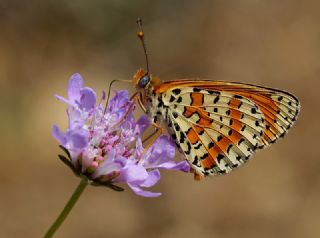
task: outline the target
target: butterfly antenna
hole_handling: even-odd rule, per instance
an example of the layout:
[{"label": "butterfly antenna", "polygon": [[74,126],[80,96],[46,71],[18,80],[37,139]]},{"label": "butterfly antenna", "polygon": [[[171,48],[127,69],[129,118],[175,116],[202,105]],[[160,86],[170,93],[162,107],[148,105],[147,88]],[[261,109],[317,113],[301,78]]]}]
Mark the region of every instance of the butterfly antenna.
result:
[{"label": "butterfly antenna", "polygon": [[142,26],[142,19],[139,17],[136,22],[137,22],[137,23],[139,27],[139,33],[138,31],[137,35],[139,38],[142,44],[145,56],[146,62],[147,71],[146,74],[147,76],[149,73],[149,64],[147,50],[144,38],[144,32]]},{"label": "butterfly antenna", "polygon": [[108,91],[106,99],[106,103],[104,111],[104,115],[106,112],[108,107],[111,91],[112,85],[116,82],[120,82],[131,83],[131,80],[127,80],[115,79],[116,80],[112,80],[109,85]]}]

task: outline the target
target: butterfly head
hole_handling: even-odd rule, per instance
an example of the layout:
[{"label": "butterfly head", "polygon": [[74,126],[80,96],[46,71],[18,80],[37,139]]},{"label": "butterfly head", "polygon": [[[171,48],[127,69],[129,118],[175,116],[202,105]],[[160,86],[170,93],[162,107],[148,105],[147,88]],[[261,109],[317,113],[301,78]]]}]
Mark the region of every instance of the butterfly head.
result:
[{"label": "butterfly head", "polygon": [[155,77],[147,73],[142,69],[139,69],[134,76],[132,81],[136,88],[136,89],[140,91],[141,90],[147,89],[150,87],[154,88],[158,86],[161,82],[159,78],[157,77]]}]

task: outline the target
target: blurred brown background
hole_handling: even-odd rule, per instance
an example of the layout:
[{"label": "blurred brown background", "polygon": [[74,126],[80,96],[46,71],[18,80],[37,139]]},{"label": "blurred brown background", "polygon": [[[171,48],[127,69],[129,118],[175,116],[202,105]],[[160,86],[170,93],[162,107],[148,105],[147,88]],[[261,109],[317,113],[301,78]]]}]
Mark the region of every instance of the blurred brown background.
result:
[{"label": "blurred brown background", "polygon": [[[161,182],[153,190],[163,192],[163,196],[156,199],[147,199],[136,196],[129,190],[123,193],[118,193],[105,189],[89,187],[55,237],[238,237],[320,237],[320,180],[319,123],[320,27],[320,2],[316,0],[264,0],[152,1],[98,0],[86,1],[36,0],[32,1],[0,0],[0,60],[1,112],[0,221],[0,237],[41,237],[59,213],[78,183],[78,179],[57,159],[58,145],[51,135],[51,126],[55,123],[66,127],[65,106],[54,98],[54,94],[66,95],[67,82],[71,74],[79,71],[85,78],[86,84],[99,92],[113,79],[130,79],[135,71],[144,64],[144,57],[140,44],[135,35],[137,29],[135,21],[139,15],[144,18],[152,72],[165,80],[189,77],[199,77],[246,82],[284,89],[293,93],[301,99],[302,109],[299,119],[286,138],[275,145],[256,154],[254,160],[247,166],[227,176],[211,178],[199,183],[194,181],[191,175],[172,172],[163,172]],[[132,92],[134,87],[121,84],[117,87],[127,88]]]}]

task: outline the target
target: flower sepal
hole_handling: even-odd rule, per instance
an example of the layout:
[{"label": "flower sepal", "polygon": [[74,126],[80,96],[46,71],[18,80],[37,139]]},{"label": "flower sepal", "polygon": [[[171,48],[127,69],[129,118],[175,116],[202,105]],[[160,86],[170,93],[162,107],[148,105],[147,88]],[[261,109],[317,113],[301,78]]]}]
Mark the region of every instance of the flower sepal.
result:
[{"label": "flower sepal", "polygon": [[102,186],[107,187],[115,191],[120,192],[124,191],[125,189],[119,186],[112,184],[114,183],[108,182],[93,181],[92,180],[90,184],[97,187]]},{"label": "flower sepal", "polygon": [[64,151],[67,156],[66,158],[64,155],[59,154],[58,156],[61,161],[71,169],[76,176],[80,177],[80,173],[76,169],[72,163],[71,160],[71,156],[69,152],[64,146],[60,145],[59,144],[59,148],[60,148]]},{"label": "flower sepal", "polygon": [[72,161],[70,161],[64,156],[59,154],[58,156],[60,160],[72,170],[75,175],[79,177],[80,175],[80,173],[76,170],[71,162]]},{"label": "flower sepal", "polygon": [[71,159],[72,161],[71,156],[69,152],[64,146],[60,145],[59,144],[59,148],[61,148],[66,154],[70,161],[71,164]]}]

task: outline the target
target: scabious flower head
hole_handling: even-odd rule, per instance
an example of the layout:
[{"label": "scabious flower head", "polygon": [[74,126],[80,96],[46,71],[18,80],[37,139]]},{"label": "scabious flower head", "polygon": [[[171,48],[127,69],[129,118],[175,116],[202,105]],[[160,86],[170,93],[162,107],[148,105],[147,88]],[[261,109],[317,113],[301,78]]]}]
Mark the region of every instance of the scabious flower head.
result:
[{"label": "scabious flower head", "polygon": [[68,159],[60,154],[60,159],[68,165],[78,176],[85,177],[94,185],[104,185],[119,191],[123,189],[116,184],[122,182],[127,183],[130,188],[138,195],[148,197],[155,197],[162,194],[143,190],[156,184],[160,178],[160,169],[176,170],[180,171],[189,172],[190,167],[186,160],[178,163],[173,160],[175,153],[175,147],[168,137],[164,136],[159,137],[153,145],[146,152],[143,147],[140,135],[150,124],[149,119],[145,116],[140,117],[137,121],[134,119],[133,110],[130,110],[130,106],[134,106],[127,91],[116,91],[114,96],[109,102],[106,108],[105,96],[104,92],[99,103],[97,103],[97,96],[93,89],[84,86],[82,77],[78,74],[74,74],[70,79],[68,87],[68,98],[64,98],[56,94],[56,98],[67,104],[68,126],[66,131],[62,132],[57,125],[54,125],[52,131],[54,137],[59,141],[60,145],[68,155]]}]

